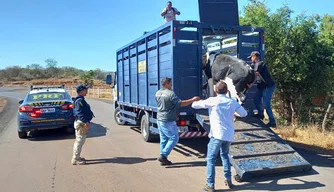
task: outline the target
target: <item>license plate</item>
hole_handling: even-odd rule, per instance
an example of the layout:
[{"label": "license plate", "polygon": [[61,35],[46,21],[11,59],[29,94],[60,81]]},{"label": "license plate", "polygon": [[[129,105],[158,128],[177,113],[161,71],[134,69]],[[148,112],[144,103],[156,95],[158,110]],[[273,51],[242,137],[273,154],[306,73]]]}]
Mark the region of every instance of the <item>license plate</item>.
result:
[{"label": "license plate", "polygon": [[43,108],[39,111],[41,111],[41,113],[54,113],[55,112],[55,108]]},{"label": "license plate", "polygon": [[180,132],[188,132],[188,127],[186,126],[180,126],[178,127],[179,131]]}]

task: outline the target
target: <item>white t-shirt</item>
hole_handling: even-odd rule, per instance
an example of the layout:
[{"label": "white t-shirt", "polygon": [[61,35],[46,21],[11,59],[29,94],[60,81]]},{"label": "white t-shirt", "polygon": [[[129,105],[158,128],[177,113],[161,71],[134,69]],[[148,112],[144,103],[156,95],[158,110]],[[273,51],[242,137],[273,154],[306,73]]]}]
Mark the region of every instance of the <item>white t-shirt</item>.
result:
[{"label": "white t-shirt", "polygon": [[[173,7],[173,8],[170,9],[172,10],[167,10],[167,13],[165,15],[165,21],[168,22],[172,20],[176,20],[176,12],[178,12],[177,8]],[[162,11],[165,13],[167,8],[166,8]]]}]

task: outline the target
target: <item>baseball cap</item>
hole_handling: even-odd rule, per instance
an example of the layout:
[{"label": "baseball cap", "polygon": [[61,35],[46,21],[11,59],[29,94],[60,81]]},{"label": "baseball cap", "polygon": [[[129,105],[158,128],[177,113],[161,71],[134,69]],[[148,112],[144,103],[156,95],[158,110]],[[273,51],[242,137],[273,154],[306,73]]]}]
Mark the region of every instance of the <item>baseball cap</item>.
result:
[{"label": "baseball cap", "polygon": [[260,56],[260,53],[258,51],[254,51],[250,53],[252,54],[246,58],[250,59],[252,56],[257,55],[255,56]]},{"label": "baseball cap", "polygon": [[88,86],[85,86],[81,84],[79,84],[78,86],[77,84],[76,91],[79,92],[85,89],[88,89]]}]

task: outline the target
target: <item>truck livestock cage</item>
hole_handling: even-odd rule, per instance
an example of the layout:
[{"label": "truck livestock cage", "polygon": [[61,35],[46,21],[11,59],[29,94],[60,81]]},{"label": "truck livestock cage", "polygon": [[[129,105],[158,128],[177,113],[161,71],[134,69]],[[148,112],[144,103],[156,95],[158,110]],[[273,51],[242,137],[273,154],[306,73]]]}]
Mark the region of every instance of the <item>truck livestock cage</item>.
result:
[{"label": "truck livestock cage", "polygon": [[[116,55],[116,75],[113,81],[115,93],[114,100],[114,118],[118,125],[132,124],[140,126],[142,137],[146,142],[157,140],[159,136],[159,131],[157,125],[157,105],[155,99],[155,94],[161,87],[161,78],[166,77],[172,78],[173,90],[179,98],[183,100],[198,96],[205,100],[208,96],[208,90],[202,87],[207,81],[203,72],[202,55],[209,51],[215,51],[234,56],[249,63],[247,58],[252,51],[259,51],[264,60],[264,29],[259,27],[232,25],[223,25],[192,21],[171,21],[158,28],[145,34],[117,50]],[[288,171],[303,171],[311,169],[311,165],[292,148],[260,120],[250,117],[235,121],[235,140],[232,144],[229,156],[232,164],[237,171],[236,180],[241,181],[255,176],[276,173],[284,173]],[[196,110],[188,106],[179,108],[177,123],[180,139],[207,137],[210,130],[210,124],[208,110]],[[257,89],[255,85],[246,92],[246,101],[243,105],[252,117],[255,107],[253,100]],[[112,84],[110,74],[106,83]]]}]

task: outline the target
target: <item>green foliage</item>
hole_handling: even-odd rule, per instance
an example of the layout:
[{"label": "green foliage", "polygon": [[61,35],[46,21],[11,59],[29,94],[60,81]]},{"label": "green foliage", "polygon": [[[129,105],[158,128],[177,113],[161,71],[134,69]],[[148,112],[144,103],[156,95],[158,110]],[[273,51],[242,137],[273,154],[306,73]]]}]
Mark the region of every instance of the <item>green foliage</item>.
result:
[{"label": "green foliage", "polygon": [[93,70],[90,70],[86,72],[81,75],[80,78],[84,83],[86,85],[93,86],[93,82],[92,80],[94,79],[95,73]]},{"label": "green foliage", "polygon": [[20,66],[12,66],[5,69],[0,70],[0,81],[6,82],[11,81],[24,81],[36,79],[55,78],[74,78],[79,77],[83,80],[85,84],[92,86],[93,79],[105,80],[106,73],[100,69],[86,71],[72,67],[57,67],[58,63],[55,59],[49,58],[45,60],[45,66],[35,63],[26,66],[25,68]]},{"label": "green foliage", "polygon": [[321,17],[319,15],[309,16],[302,14],[292,17],[293,12],[286,4],[272,13],[264,1],[254,0],[250,0],[248,4],[244,8],[240,21],[241,25],[248,25],[261,27],[265,27],[265,42],[266,46],[265,57],[265,62],[268,66],[277,85],[275,106],[282,118],[290,122],[292,113],[291,104],[295,111],[298,122],[307,122],[313,117],[310,117],[310,111],[317,107],[312,101],[318,97],[327,96],[327,102],[331,102],[330,98],[332,98],[334,81],[334,25],[334,17],[329,15]]}]

